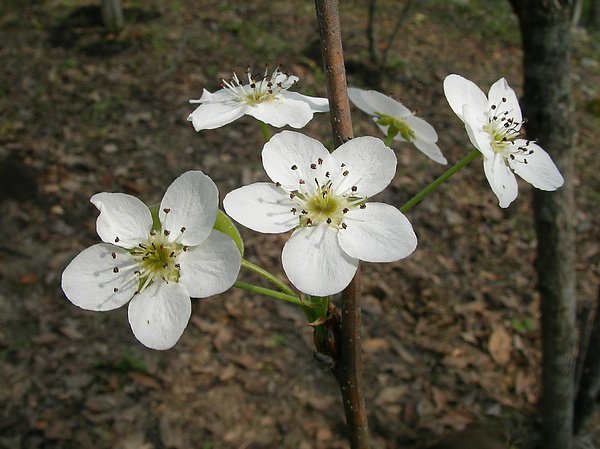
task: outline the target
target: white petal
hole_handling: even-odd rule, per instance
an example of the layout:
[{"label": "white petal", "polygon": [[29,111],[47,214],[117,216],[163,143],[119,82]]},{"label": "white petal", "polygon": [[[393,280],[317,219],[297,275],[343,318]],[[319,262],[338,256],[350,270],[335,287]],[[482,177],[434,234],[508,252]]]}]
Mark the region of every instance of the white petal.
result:
[{"label": "white petal", "polygon": [[248,107],[245,103],[241,103],[233,101],[229,101],[224,103],[218,102],[201,104],[189,115],[187,120],[192,122],[195,130],[198,131],[205,129],[215,129],[230,123],[243,116],[247,111]]},{"label": "white petal", "polygon": [[338,233],[338,241],[342,249],[350,256],[369,262],[392,262],[406,257],[416,249],[417,239],[409,220],[396,208],[390,205],[382,203],[367,203],[364,209],[357,208],[349,211],[344,217],[344,223],[347,225],[346,229],[340,229]]},{"label": "white petal", "polygon": [[96,222],[97,233],[104,242],[114,244],[126,248],[131,248],[135,247],[142,241],[147,240],[152,226],[152,219],[150,211],[144,203],[135,197],[127,194],[119,193],[100,193],[93,195],[90,201],[100,210],[100,214]]},{"label": "white petal", "polygon": [[190,100],[190,103],[194,104],[199,103],[212,103],[223,102],[233,100],[237,97],[228,89],[221,89],[213,93],[210,92],[204,89],[201,98],[198,100]]},{"label": "white petal", "polygon": [[232,287],[238,276],[241,258],[240,253],[232,239],[219,231],[213,230],[209,237],[198,246],[192,247],[179,255],[178,260],[181,266],[181,274],[180,281],[193,298],[202,298],[221,293]]},{"label": "white petal", "polygon": [[447,160],[443,155],[440,149],[436,143],[425,142],[417,139],[413,143],[417,149],[423,153],[428,157],[434,161],[438,163],[443,165],[447,164]]},{"label": "white petal", "polygon": [[[352,139],[339,147],[331,154],[331,158],[336,167],[336,171],[332,173],[332,180],[336,194],[351,190],[352,185],[357,187],[356,196],[369,197],[382,191],[391,181],[395,174],[397,161],[394,152],[379,139],[372,137],[366,136]],[[343,174],[347,171],[347,176]]]},{"label": "white petal", "polygon": [[305,293],[318,296],[328,296],[342,291],[351,281],[356,271],[358,264],[358,259],[350,257],[340,248],[337,238],[338,229],[322,224],[317,226],[298,228],[292,235],[283,248],[282,257],[282,264],[287,276],[297,289]]},{"label": "white petal", "polygon": [[154,283],[132,299],[129,305],[128,312],[129,323],[136,338],[148,348],[162,350],[168,349],[175,345],[183,333],[191,315],[191,302],[188,293],[180,283],[175,282],[167,283],[161,281]]},{"label": "white petal", "polygon": [[515,176],[507,165],[503,156],[499,154],[495,154],[493,158],[484,158],[484,172],[493,191],[498,198],[500,207],[505,208],[509,206],[512,201],[517,198],[518,190],[518,185]]},{"label": "white petal", "polygon": [[483,126],[488,123],[487,118],[476,109],[470,105],[465,105],[463,109],[465,127],[471,143],[487,158],[492,158],[494,155],[494,151],[491,146],[492,137],[488,132],[484,131]]},{"label": "white petal", "polygon": [[218,204],[218,193],[216,185],[209,177],[200,171],[188,171],[174,180],[167,190],[160,204],[159,217],[163,231],[169,231],[168,241],[177,241],[181,244],[195,246],[204,240],[210,233],[215,222]]},{"label": "white petal", "polygon": [[279,94],[283,97],[290,99],[304,102],[308,104],[310,108],[313,112],[329,112],[329,103],[327,98],[317,97],[313,97],[294,92],[287,91],[283,91]]},{"label": "white petal", "polygon": [[283,190],[270,183],[255,183],[237,189],[227,194],[223,202],[224,209],[228,215],[241,224],[255,231],[265,233],[282,233],[294,228],[299,224],[299,217],[291,212],[291,208],[298,207]]},{"label": "white petal", "polygon": [[[509,158],[508,161],[513,170],[526,181],[539,189],[549,191],[553,191],[563,185],[564,179],[549,155],[537,144],[531,142],[527,145],[527,149],[533,152],[530,154],[520,155],[516,155],[514,160]],[[525,146],[527,141],[523,139],[518,139],[513,143],[517,146]]]},{"label": "white petal", "polygon": [[[288,191],[299,189],[299,179],[305,180],[305,187],[312,191],[316,188],[314,177],[320,179],[328,169],[330,156],[329,151],[318,141],[295,131],[284,131],[273,136],[265,145],[262,152],[262,158],[264,169],[273,182],[278,182]],[[319,159],[323,162],[319,165]],[[310,167],[315,165],[315,169]]]},{"label": "white petal", "polygon": [[402,118],[411,129],[414,133],[416,138],[425,142],[435,143],[438,139],[438,136],[434,128],[429,123],[422,119],[413,115]]},{"label": "white petal", "polygon": [[[131,255],[124,249],[108,244],[96,244],[84,250],[67,266],[62,275],[62,289],[69,300],[77,306],[87,310],[104,311],[115,309],[122,306],[131,299],[138,287],[138,278],[133,273],[137,268]],[[113,290],[117,288],[117,293]]]},{"label": "white petal", "polygon": [[411,111],[399,102],[388,96],[374,90],[366,90],[349,87],[348,90],[348,95],[350,100],[354,105],[368,114],[375,115],[376,113],[402,118],[406,116],[411,115]]},{"label": "white petal", "polygon": [[[488,109],[494,115],[500,117],[504,115],[504,111],[509,113],[505,116],[508,118],[513,118],[514,122],[518,123],[522,123],[522,115],[520,106],[515,92],[508,84],[504,78],[501,78],[492,85],[489,92]],[[492,110],[492,106],[497,107]]]},{"label": "white petal", "polygon": [[464,121],[463,112],[463,107],[467,104],[471,106],[477,111],[481,113],[486,113],[488,104],[486,96],[476,84],[459,75],[451,74],[446,77],[443,84],[445,95],[450,106],[454,112],[460,119]]},{"label": "white petal", "polygon": [[257,119],[276,127],[282,127],[288,125],[294,128],[302,128],[312,119],[313,115],[311,108],[307,102],[290,99],[280,95],[273,100],[262,102],[248,107],[246,114],[253,116]]}]

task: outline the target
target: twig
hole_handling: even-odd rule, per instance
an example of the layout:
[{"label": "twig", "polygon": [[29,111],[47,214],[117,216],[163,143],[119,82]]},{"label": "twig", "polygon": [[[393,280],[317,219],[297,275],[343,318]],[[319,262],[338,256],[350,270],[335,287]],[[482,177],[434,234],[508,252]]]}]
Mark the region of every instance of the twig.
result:
[{"label": "twig", "polygon": [[[349,285],[342,293],[342,310],[340,352],[335,364],[334,374],[340,387],[352,449],[369,449],[369,439],[367,418],[361,382],[360,310],[360,268]],[[353,137],[342,45],[338,4],[338,0],[315,0],[317,18],[321,41],[321,47],[328,95],[330,106],[330,116],[335,148]]]},{"label": "twig", "polygon": [[378,33],[377,10],[377,0],[370,0],[368,7],[368,19],[367,34],[369,45],[371,60],[377,67],[384,68],[387,64],[389,52],[402,26],[408,18],[410,10],[415,0],[407,0],[398,16],[396,23],[392,32],[386,41],[384,42],[383,51],[380,50]]}]

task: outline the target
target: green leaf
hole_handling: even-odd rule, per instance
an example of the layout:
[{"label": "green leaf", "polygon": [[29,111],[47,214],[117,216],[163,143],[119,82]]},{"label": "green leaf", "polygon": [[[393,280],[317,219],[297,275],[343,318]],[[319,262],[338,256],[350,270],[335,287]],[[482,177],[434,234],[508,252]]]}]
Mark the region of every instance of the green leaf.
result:
[{"label": "green leaf", "polygon": [[218,210],[216,221],[213,227],[214,229],[223,233],[231,237],[238,248],[242,257],[244,254],[244,246],[242,238],[237,228],[229,217],[225,213],[220,210]]}]

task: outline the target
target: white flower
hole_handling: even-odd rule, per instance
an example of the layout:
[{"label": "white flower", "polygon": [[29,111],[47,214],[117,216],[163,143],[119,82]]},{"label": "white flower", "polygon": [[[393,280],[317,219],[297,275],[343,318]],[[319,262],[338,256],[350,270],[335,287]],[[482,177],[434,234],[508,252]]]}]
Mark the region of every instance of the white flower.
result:
[{"label": "white flower", "polygon": [[465,124],[466,130],[471,142],[483,155],[484,172],[493,191],[498,198],[500,207],[506,208],[517,197],[518,187],[514,172],[538,189],[552,191],[563,185],[564,180],[551,158],[540,146],[533,142],[522,138],[523,134],[521,128],[523,123],[521,111],[516,94],[503,77],[491,86],[488,97],[472,82],[458,75],[451,74],[444,81],[444,91],[451,108]]},{"label": "white flower", "polygon": [[371,262],[390,262],[406,257],[416,249],[417,240],[409,221],[397,208],[383,203],[366,203],[368,198],[383,190],[394,177],[396,166],[396,158],[393,151],[380,140],[372,137],[361,137],[348,141],[330,154],[320,142],[296,132],[285,131],[274,136],[264,147],[262,153],[263,167],[274,184],[261,182],[239,188],[229,193],[223,201],[227,214],[245,226],[259,232],[280,233],[295,229],[282,252],[282,265],[289,279],[300,290],[311,295],[326,296],[342,291],[350,282],[356,271],[359,259]]},{"label": "white flower", "polygon": [[62,276],[62,290],[72,303],[86,310],[105,311],[119,308],[130,300],[128,311],[130,325],[136,338],[147,347],[155,349],[168,349],[176,343],[184,331],[191,314],[191,297],[206,297],[223,292],[234,284],[240,268],[240,254],[232,239],[212,228],[216,217],[218,201],[217,188],[210,178],[199,171],[188,171],[175,180],[167,190],[160,205],[159,222],[154,224],[150,210],[138,199],[130,195],[119,193],[100,193],[93,196],[90,201],[101,211],[97,221],[97,232],[104,243],[94,245],[80,253],[66,268]]},{"label": "white flower", "polygon": [[416,116],[407,108],[399,102],[377,91],[371,90],[365,90],[349,87],[348,92],[349,98],[354,105],[371,116],[379,128],[387,135],[391,126],[396,133],[394,140],[411,142],[419,150],[431,159],[441,164],[448,164],[437,144],[438,135],[432,126],[424,120]]},{"label": "white flower", "polygon": [[199,100],[190,100],[190,103],[200,103],[199,107],[189,115],[188,121],[191,121],[196,131],[204,129],[214,129],[225,125],[245,115],[250,115],[261,121],[276,127],[281,127],[288,125],[294,128],[302,128],[311,120],[315,112],[326,112],[330,109],[327,98],[311,97],[287,90],[298,81],[298,77],[286,74],[277,69],[269,76],[267,70],[261,80],[257,80],[247,71],[248,84],[243,84],[234,71],[233,78],[228,82],[223,80],[224,88],[213,93],[204,89],[202,96]]}]

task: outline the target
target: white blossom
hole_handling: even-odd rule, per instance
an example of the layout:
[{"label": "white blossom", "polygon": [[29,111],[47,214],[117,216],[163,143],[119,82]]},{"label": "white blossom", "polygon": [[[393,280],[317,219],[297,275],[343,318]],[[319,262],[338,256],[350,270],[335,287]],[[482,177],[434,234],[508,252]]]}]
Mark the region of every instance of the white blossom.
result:
[{"label": "white blossom", "polygon": [[105,311],[119,308],[129,301],[128,316],[133,333],[142,344],[152,349],[169,349],[179,340],[191,316],[191,297],[202,298],[223,292],[232,286],[239,272],[241,255],[231,238],[213,229],[218,207],[218,191],[212,180],[200,171],[188,171],[175,180],[167,190],[161,202],[158,214],[159,222],[154,224],[151,212],[138,198],[122,193],[100,193],[93,196],[90,201],[101,211],[96,224],[98,234],[104,243],[96,244],[84,250],[65,269],[62,276],[62,290],[72,303],[86,310]]},{"label": "white blossom", "polygon": [[488,96],[472,82],[456,74],[451,74],[444,81],[444,89],[446,97],[452,109],[463,122],[471,142],[483,155],[484,172],[493,191],[498,198],[500,207],[507,208],[516,197],[519,190],[514,172],[538,189],[552,191],[563,185],[564,180],[551,158],[537,143],[523,138],[522,128],[523,122],[521,111],[516,94],[503,77],[491,86]]},{"label": "white blossom", "polygon": [[312,119],[315,112],[327,112],[329,108],[328,99],[308,96],[287,90],[299,80],[298,76],[289,75],[276,69],[270,76],[266,69],[263,78],[255,79],[248,68],[247,75],[247,84],[240,80],[234,71],[231,81],[222,80],[223,88],[213,93],[204,89],[201,99],[189,101],[201,105],[187,117],[191,121],[196,131],[207,129],[215,129],[232,122],[244,115],[250,115],[263,122],[276,127],[282,127],[288,125],[294,128],[302,128]]},{"label": "white blossom", "polygon": [[229,193],[224,200],[224,208],[231,217],[243,225],[259,232],[278,233],[294,230],[283,249],[282,263],[289,280],[300,290],[311,295],[326,296],[342,291],[350,282],[356,271],[359,259],[371,262],[390,262],[406,257],[416,249],[417,240],[410,222],[398,209],[387,204],[367,201],[370,197],[383,190],[394,177],[396,166],[395,153],[380,140],[372,137],[361,137],[350,140],[331,153],[318,141],[296,132],[285,131],[274,136],[264,147],[262,153],[263,167],[273,183],[260,182],[239,188]]},{"label": "white blossom", "polygon": [[396,133],[393,140],[410,142],[420,151],[436,162],[442,164],[447,164],[447,160],[443,155],[437,144],[438,136],[434,128],[424,120],[416,116],[400,102],[377,91],[354,88],[349,87],[348,92],[349,98],[355,106],[370,115],[382,132],[387,135],[390,129]]}]

